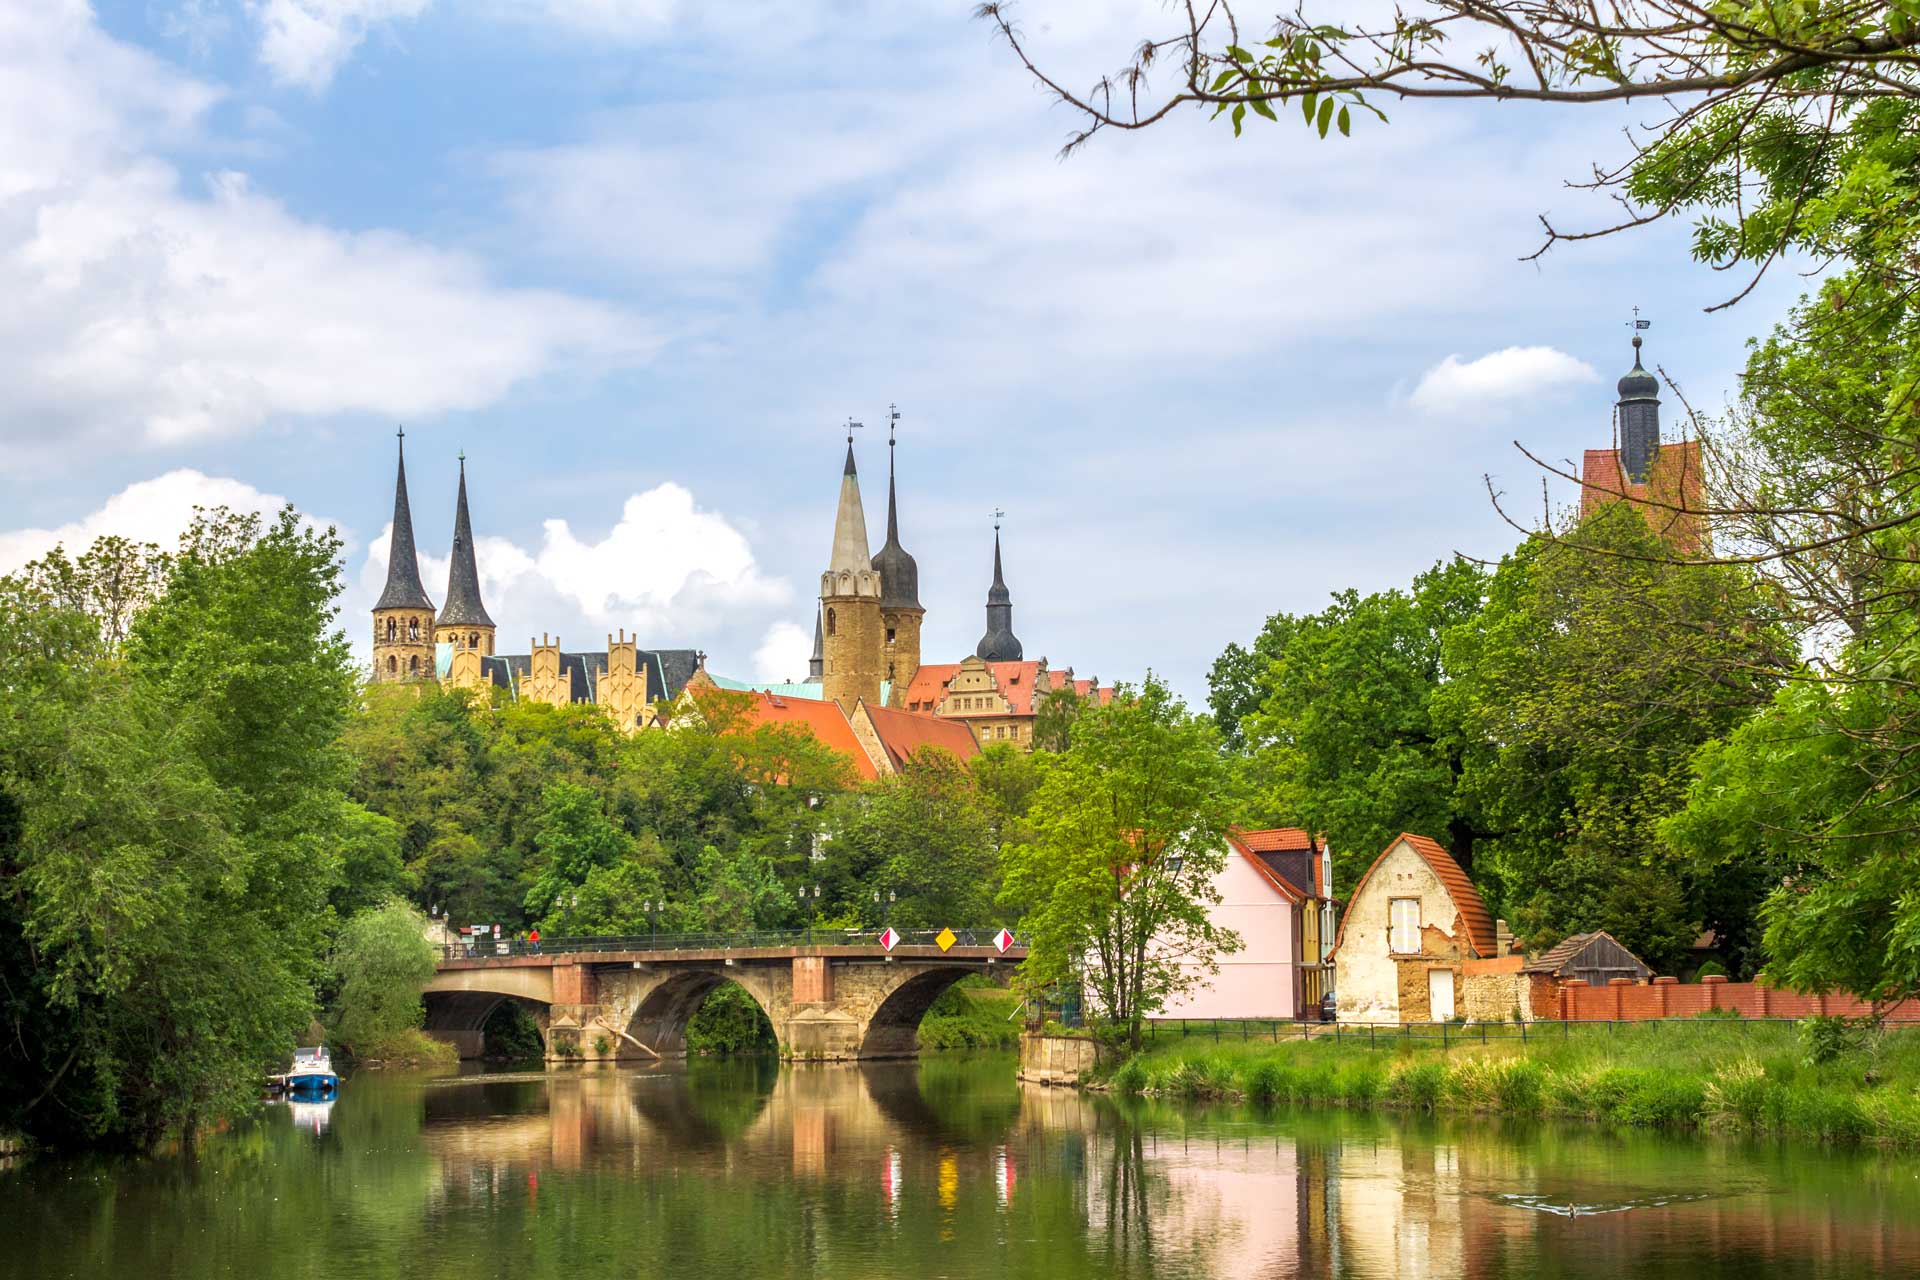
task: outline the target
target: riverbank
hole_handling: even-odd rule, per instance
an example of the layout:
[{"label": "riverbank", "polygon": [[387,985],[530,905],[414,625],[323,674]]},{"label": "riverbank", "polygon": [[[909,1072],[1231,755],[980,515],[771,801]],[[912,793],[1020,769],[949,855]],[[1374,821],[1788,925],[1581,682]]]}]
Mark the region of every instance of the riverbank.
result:
[{"label": "riverbank", "polygon": [[1177,1098],[1219,1098],[1301,1105],[1581,1119],[1611,1126],[1772,1134],[1825,1141],[1920,1144],[1920,1030],[1861,1037],[1815,1065],[1805,1035],[1795,1025],[1702,1019],[1649,1024],[1583,1027],[1566,1039],[1429,1047],[1401,1044],[1377,1047],[1322,1037],[1263,1045],[1176,1041],[1153,1047],[1120,1065],[1103,1083],[1118,1092]]}]

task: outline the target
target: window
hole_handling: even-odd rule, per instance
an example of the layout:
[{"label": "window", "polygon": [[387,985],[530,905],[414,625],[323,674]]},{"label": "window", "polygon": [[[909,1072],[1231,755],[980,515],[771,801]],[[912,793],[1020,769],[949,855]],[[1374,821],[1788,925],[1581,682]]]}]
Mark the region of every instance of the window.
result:
[{"label": "window", "polygon": [[419,672],[419,657],[416,655],[409,658],[409,670],[410,674],[417,676]]},{"label": "window", "polygon": [[419,638],[419,618],[410,618],[409,623],[408,634],[409,640],[418,642]]},{"label": "window", "polygon": [[397,620],[393,618],[389,617],[386,623],[386,638],[389,643],[395,642],[397,638]]},{"label": "window", "polygon": [[889,626],[886,630],[886,642],[891,644],[895,642],[896,638],[896,629]]},{"label": "window", "polygon": [[387,670],[390,675],[397,675],[397,658],[391,655],[387,658]]},{"label": "window", "polygon": [[1416,954],[1419,950],[1419,899],[1390,899],[1390,922],[1389,951],[1396,954]]},{"label": "window", "polygon": [[469,634],[468,641],[468,647],[477,649],[479,642],[479,637],[477,632]]},{"label": "window", "polygon": [[830,608],[826,611],[825,626],[826,634],[830,636],[837,633],[837,624],[836,610]]}]

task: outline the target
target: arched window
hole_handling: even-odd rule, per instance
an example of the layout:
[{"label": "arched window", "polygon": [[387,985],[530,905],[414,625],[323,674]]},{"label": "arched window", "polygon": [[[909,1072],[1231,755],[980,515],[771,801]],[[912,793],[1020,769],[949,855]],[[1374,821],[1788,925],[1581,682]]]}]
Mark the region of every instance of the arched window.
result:
[{"label": "arched window", "polygon": [[389,643],[394,642],[397,638],[397,619],[389,617],[386,622],[386,638]]},{"label": "arched window", "polygon": [[468,648],[477,649],[479,642],[479,637],[477,632],[469,633],[468,642]]},{"label": "arched window", "polygon": [[419,673],[420,666],[418,654],[409,658],[409,671],[410,675],[417,676]]},{"label": "arched window", "polygon": [[836,611],[830,607],[826,612],[826,635],[834,635],[837,631],[837,625]]},{"label": "arched window", "polygon": [[419,639],[419,619],[416,617],[409,619],[409,640],[417,642]]},{"label": "arched window", "polygon": [[387,670],[389,675],[397,675],[397,658],[391,655],[387,659]]}]

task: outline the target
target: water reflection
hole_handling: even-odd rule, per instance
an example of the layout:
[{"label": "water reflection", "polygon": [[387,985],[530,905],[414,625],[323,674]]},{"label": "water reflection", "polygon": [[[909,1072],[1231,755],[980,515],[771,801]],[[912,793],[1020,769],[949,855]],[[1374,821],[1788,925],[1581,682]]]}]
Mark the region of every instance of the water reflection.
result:
[{"label": "water reflection", "polygon": [[1920,1166],[1906,1158],[1474,1125],[1147,1105],[1016,1085],[1007,1061],[935,1060],[919,1065],[782,1069],[769,1064],[696,1064],[690,1069],[468,1077],[434,1082],[363,1076],[334,1103],[292,1104],[273,1120],[217,1137],[200,1155],[137,1163],[40,1161],[0,1177],[0,1234],[21,1274],[412,1276],[506,1274],[531,1280],[605,1274],[758,1276],[1503,1277],[1838,1277],[1920,1273]]}]

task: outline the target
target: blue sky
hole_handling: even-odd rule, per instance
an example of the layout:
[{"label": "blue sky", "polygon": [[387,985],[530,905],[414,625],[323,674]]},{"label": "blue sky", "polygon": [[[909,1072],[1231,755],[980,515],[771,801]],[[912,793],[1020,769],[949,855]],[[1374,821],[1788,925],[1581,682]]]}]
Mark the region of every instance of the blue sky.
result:
[{"label": "blue sky", "polygon": [[[705,647],[716,671],[781,678],[804,662],[850,414],[869,424],[857,444],[875,539],[883,534],[886,406],[899,403],[903,540],[921,564],[928,660],[957,660],[981,633],[994,507],[1005,507],[1007,573],[1026,654],[1112,681],[1159,669],[1197,701],[1213,656],[1277,609],[1318,609],[1331,590],[1393,586],[1451,552],[1495,557],[1515,540],[1488,503],[1483,475],[1536,511],[1540,479],[1511,441],[1560,459],[1604,442],[1634,305],[1655,320],[1648,349],[1702,409],[1724,404],[1748,336],[1774,323],[1804,282],[1783,270],[1732,311],[1703,313],[1744,283],[1691,263],[1681,224],[1561,249],[1531,264],[1540,213],[1589,224],[1606,212],[1563,183],[1622,153],[1631,111],[1394,107],[1392,124],[1324,143],[1292,123],[1231,132],[1197,115],[1055,158],[1072,120],[1030,84],[961,0],[699,4],[674,0],[18,0],[0,16],[0,514],[0,568],[109,529],[170,542],[195,503],[294,504],[349,539],[345,625],[357,641],[383,572],[395,422],[406,422],[414,515],[430,592],[443,592],[458,451],[465,450],[488,601],[509,651],[543,630],[585,649],[619,626],[656,645]],[[1019,13],[1037,51],[1077,84],[1115,66],[1165,19],[1159,3],[1026,0]]]}]

